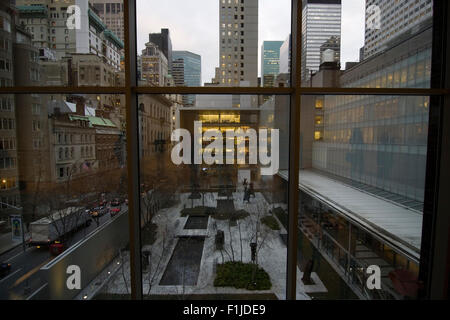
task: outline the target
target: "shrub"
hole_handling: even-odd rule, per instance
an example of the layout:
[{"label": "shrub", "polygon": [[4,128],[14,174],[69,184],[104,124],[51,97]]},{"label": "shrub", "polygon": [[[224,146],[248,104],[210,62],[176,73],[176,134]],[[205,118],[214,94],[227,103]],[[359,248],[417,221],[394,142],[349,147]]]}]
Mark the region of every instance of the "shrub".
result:
[{"label": "shrub", "polygon": [[240,209],[242,210],[232,210],[223,212],[219,212],[214,215],[214,219],[219,220],[235,220],[233,221],[244,219],[249,216],[249,213],[247,211]]},{"label": "shrub", "polygon": [[[226,263],[217,265],[216,277],[214,281],[214,287],[233,287],[237,289],[260,290],[269,290],[272,286],[269,275],[267,273],[264,269],[258,267],[251,263],[233,262],[226,262]],[[252,275],[255,267],[257,268],[255,274],[255,282],[252,284]]]},{"label": "shrub", "polygon": [[270,229],[275,230],[280,230],[280,227],[276,219],[272,216],[266,216],[262,218],[261,217],[261,222],[270,228]]}]

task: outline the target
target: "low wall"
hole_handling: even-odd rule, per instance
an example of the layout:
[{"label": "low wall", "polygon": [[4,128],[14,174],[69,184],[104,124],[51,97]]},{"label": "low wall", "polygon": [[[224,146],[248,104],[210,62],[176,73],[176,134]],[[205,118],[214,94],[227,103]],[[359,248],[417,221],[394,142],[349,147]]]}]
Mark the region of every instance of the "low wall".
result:
[{"label": "low wall", "polygon": [[[47,287],[42,290],[46,292],[46,299],[53,300],[67,300],[72,299],[77,295],[118,255],[120,249],[125,247],[129,241],[128,216],[128,211],[125,211],[112,220],[108,222],[86,238],[66,251],[46,265],[40,269],[41,277],[47,281]],[[66,285],[67,278],[71,275],[66,273],[67,267],[71,265],[75,265],[80,267],[81,273],[81,289],[69,290]],[[42,293],[35,296],[40,299],[44,298]]]}]

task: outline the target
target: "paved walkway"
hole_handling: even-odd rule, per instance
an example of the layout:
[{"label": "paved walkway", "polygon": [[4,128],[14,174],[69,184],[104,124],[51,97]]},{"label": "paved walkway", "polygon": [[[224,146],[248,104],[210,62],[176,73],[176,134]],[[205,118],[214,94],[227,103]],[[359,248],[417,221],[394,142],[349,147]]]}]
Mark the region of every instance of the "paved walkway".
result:
[{"label": "paved walkway", "polygon": [[0,255],[1,255],[9,251],[22,244],[22,242],[21,240],[17,241],[13,241],[12,238],[12,234],[10,231],[9,233],[5,233],[0,235]]}]

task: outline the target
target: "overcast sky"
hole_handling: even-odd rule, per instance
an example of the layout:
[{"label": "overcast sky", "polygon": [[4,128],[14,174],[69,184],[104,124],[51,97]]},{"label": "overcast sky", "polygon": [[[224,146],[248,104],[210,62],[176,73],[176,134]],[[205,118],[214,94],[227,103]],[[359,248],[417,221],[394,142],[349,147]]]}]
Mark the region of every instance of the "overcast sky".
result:
[{"label": "overcast sky", "polygon": [[[211,81],[214,76],[215,69],[218,65],[219,57],[219,0],[137,0],[137,14],[138,48],[139,54],[148,40],[148,33],[158,33],[161,28],[168,28],[171,36],[173,50],[186,50],[202,55],[202,83]],[[342,0],[342,23],[341,62],[343,67],[347,61],[359,61],[359,49],[364,45],[364,12],[365,0]],[[284,41],[290,33],[290,21],[291,7],[290,0],[259,0],[259,46],[258,51],[259,57],[262,42],[269,40],[279,40]],[[260,56],[258,63],[260,65]]]}]

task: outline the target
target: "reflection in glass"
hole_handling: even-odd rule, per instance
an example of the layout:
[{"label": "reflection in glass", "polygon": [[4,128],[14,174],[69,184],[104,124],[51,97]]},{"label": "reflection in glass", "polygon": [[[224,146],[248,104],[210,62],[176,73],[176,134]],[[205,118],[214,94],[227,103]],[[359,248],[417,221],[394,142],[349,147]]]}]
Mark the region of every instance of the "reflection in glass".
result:
[{"label": "reflection in glass", "polygon": [[[422,231],[422,215],[425,187],[429,97],[415,96],[344,96],[303,96],[302,101],[301,132],[301,162],[299,194],[300,200],[299,223],[300,227],[299,244],[300,263],[318,276],[329,290],[327,294],[313,294],[313,298],[352,299],[356,297],[363,299],[401,299],[416,298],[419,285],[417,281]],[[374,266],[379,268],[381,289],[371,290],[366,286],[370,275],[367,270]]]}]

